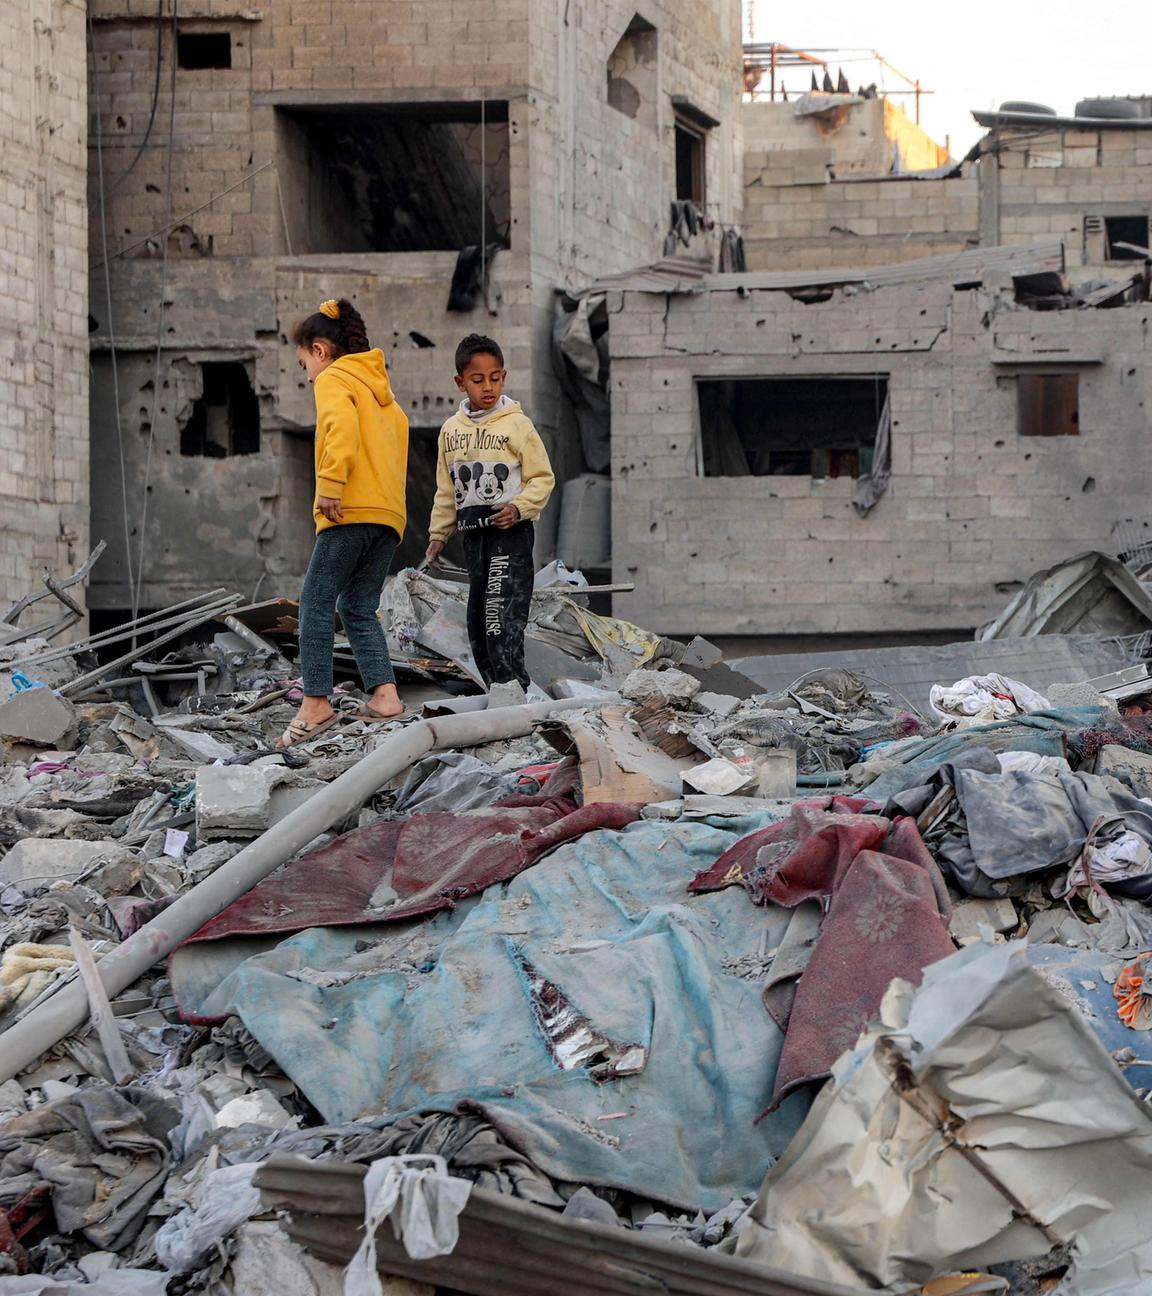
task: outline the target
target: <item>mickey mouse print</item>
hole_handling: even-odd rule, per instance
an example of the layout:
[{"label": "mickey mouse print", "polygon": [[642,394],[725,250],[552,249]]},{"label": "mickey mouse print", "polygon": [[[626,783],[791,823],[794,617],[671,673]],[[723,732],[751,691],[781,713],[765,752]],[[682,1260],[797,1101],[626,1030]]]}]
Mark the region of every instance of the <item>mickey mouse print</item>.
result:
[{"label": "mickey mouse print", "polygon": [[449,466],[455,499],[457,527],[461,532],[487,527],[502,507],[516,499],[521,494],[522,474],[520,465],[499,461],[458,462]]},{"label": "mickey mouse print", "polygon": [[489,530],[502,510],[512,504],[520,522],[534,522],[550,497],[555,481],[546,450],[533,426],[517,402],[503,396],[498,407],[482,417],[468,412],[464,405],[444,425],[440,433],[437,473],[437,489],[429,531],[431,540],[446,540],[455,530],[463,533]]}]

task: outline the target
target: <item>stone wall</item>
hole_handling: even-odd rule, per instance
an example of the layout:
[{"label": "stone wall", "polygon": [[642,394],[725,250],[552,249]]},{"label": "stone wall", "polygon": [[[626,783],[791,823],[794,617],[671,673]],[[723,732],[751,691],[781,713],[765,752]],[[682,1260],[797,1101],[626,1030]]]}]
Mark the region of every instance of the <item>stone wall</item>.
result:
[{"label": "stone wall", "polygon": [[[177,67],[171,97],[173,34],[141,0],[93,0],[101,91],[93,103],[103,133],[112,252],[112,303],[94,279],[95,352],[106,354],[112,338],[138,358],[120,398],[131,439],[129,475],[142,491],[149,438],[153,451],[142,604],[153,607],[198,585],[260,583],[261,592],[295,595],[310,540],[310,481],[280,438],[311,434],[312,404],[285,339],[293,320],[330,295],[352,297],[387,356],[394,387],[417,430],[437,429],[456,402],[451,351],[470,330],[492,333],[505,347],[510,393],[522,400],[551,447],[561,479],[582,470],[578,441],[552,371],[550,335],[555,290],[661,256],[672,194],[674,99],[714,120],[706,150],[708,200],[719,220],[733,221],[739,212],[739,0],[686,12],[668,2],[636,9],[613,0],[573,0],[562,6],[499,0],[480,17],[468,0],[291,0],[252,11],[227,0],[206,0],[179,28],[180,36],[227,37],[229,67]],[[260,454],[212,463],[189,463],[179,448],[180,425],[195,395],[175,400],[185,366],[229,361],[246,365],[261,407]],[[494,259],[488,297],[468,313],[445,310],[458,246],[480,238],[479,201],[463,195],[477,160],[481,100],[486,128],[490,238],[507,231],[509,246]],[[612,56],[636,19],[655,32],[656,63],[645,69]],[[647,96],[635,117],[608,102],[610,66]],[[435,167],[442,134],[421,155],[419,131],[448,129],[462,141],[453,169]],[[92,594],[106,608],[126,607],[123,560]],[[218,524],[212,492],[230,483],[249,497]],[[198,496],[204,523],[168,526]],[[407,205],[417,216],[382,230],[379,215]],[[102,499],[112,487],[103,455],[93,474]],[[101,364],[93,410],[111,407]],[[540,527],[544,546],[557,520],[553,505]],[[365,147],[355,136],[366,121],[379,133]],[[157,50],[163,63],[150,135]],[[713,250],[714,235],[697,238],[693,253]],[[155,425],[151,394],[160,380]],[[96,434],[106,449],[106,416]]]},{"label": "stone wall", "polygon": [[[80,564],[88,554],[88,406],[85,157],[86,36],[84,4],[77,0],[29,0],[0,6],[0,136],[4,140],[0,202],[0,290],[5,305],[0,320],[0,564],[0,607],[39,587],[45,565],[61,576]],[[29,613],[23,621],[45,619]]]},{"label": "stone wall", "polygon": [[[1152,475],[1143,452],[1148,432],[1152,306],[1046,313],[1030,312],[990,289],[958,291],[943,283],[836,294],[821,304],[794,302],[786,293],[718,290],[671,298],[628,292],[611,301],[614,580],[636,582],[636,593],[616,599],[616,612],[666,633],[795,634],[969,631],[1000,608],[1032,571],[1089,548],[1117,551],[1117,526],[1127,518],[1145,520]],[[854,480],[797,476],[702,477],[698,464],[701,431],[696,379],[758,377],[887,377],[893,420],[893,481],[875,509],[861,518],[853,509]],[[1021,436],[1017,429],[1017,374],[1056,371],[1079,374],[1080,436]]]}]

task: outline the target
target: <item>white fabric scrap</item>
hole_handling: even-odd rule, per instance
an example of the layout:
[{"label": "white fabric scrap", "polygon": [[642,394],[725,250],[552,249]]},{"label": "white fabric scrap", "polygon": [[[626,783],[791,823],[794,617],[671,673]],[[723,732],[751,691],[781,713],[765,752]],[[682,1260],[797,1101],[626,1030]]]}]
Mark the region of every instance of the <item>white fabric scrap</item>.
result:
[{"label": "white fabric scrap", "polygon": [[345,1271],[344,1296],[384,1296],[377,1268],[376,1235],[384,1220],[391,1217],[394,1234],[412,1259],[423,1260],[451,1253],[458,1242],[458,1217],[467,1202],[471,1187],[470,1182],[449,1176],[445,1160],[438,1156],[414,1154],[379,1159],[370,1166],[364,1181],[365,1206],[364,1239]]},{"label": "white fabric scrap", "polygon": [[1010,719],[1018,714],[1030,714],[1051,709],[1049,700],[1019,681],[995,673],[966,677],[950,686],[934,685],[930,692],[930,708],[941,721],[957,721],[970,725]]}]

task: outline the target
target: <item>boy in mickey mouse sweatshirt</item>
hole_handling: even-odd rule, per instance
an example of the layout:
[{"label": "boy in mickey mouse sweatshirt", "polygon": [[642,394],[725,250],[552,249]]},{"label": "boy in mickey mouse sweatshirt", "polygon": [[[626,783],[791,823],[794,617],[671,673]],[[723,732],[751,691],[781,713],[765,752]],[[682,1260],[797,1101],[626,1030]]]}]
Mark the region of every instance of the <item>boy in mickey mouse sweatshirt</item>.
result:
[{"label": "boy in mickey mouse sweatshirt", "polygon": [[534,523],[550,498],[555,482],[548,455],[535,428],[517,403],[503,394],[506,372],[501,349],[493,339],[474,334],[462,339],[455,356],[457,387],[465,394],[458,411],[443,424],[439,439],[436,494],[431,517],[426,561],[436,560],[454,531],[460,532],[470,584],[467,621],[470,644],[478,668],[487,686],[516,680],[526,689],[530,682],[524,663],[524,639],[534,581]]}]

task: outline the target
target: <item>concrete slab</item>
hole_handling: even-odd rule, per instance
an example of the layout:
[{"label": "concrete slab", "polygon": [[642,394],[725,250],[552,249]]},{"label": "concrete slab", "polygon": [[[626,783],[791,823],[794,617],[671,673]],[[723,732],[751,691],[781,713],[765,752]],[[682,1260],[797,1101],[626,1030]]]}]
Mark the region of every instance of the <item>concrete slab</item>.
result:
[{"label": "concrete slab", "polygon": [[76,711],[71,703],[55,694],[48,687],[36,687],[19,693],[0,704],[0,737],[48,747],[58,743],[77,721]]},{"label": "concrete slab", "polygon": [[0,886],[12,884],[25,893],[61,880],[74,881],[100,859],[119,859],[127,854],[124,847],[113,841],[88,841],[60,839],[25,838],[14,845],[0,862]]}]

